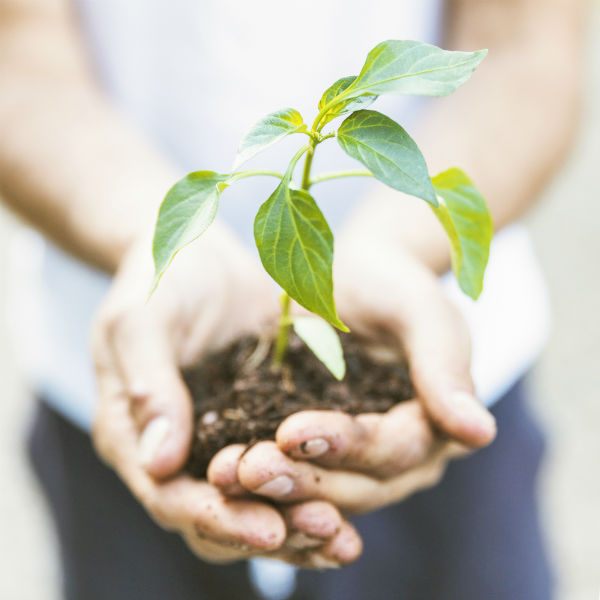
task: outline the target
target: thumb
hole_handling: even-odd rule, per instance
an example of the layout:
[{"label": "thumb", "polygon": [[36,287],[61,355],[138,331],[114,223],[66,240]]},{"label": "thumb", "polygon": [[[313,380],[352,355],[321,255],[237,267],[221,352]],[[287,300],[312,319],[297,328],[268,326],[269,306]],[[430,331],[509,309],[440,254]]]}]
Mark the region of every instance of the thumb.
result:
[{"label": "thumb", "polygon": [[141,314],[122,317],[110,328],[110,343],[130,404],[130,411],[139,432],[138,447],[138,459],[149,474],[157,478],[164,478],[172,475],[182,468],[188,458],[192,434],[193,420],[192,400],[180,372],[166,331],[142,309]]},{"label": "thumb", "polygon": [[408,356],[412,378],[418,395],[430,417],[440,429],[457,440],[475,447],[484,446],[492,442],[496,434],[495,419],[476,397],[470,371],[470,338],[466,324],[456,308],[446,299],[436,282],[437,291],[431,290],[414,302],[410,313],[401,325],[403,345]]}]

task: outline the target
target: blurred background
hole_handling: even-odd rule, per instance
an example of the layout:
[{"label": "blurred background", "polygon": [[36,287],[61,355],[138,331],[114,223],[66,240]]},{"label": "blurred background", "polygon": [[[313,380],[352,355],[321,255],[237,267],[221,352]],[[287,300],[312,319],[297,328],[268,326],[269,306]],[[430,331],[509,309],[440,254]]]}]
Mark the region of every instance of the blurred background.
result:
[{"label": "blurred background", "polygon": [[[548,433],[549,445],[539,489],[545,527],[558,575],[558,600],[596,600],[600,589],[600,473],[598,466],[600,455],[600,375],[600,318],[600,281],[598,263],[600,255],[600,204],[597,200],[597,175],[600,153],[600,9],[590,25],[588,77],[589,84],[580,135],[569,161],[527,220],[546,274],[553,304],[554,328],[550,342],[532,377],[534,410]],[[28,468],[24,446],[33,403],[17,374],[9,341],[4,307],[8,252],[12,235],[19,226],[14,219],[0,208],[0,380],[2,387],[0,416],[0,598],[8,600],[54,600],[58,598],[57,550],[47,513]]]}]

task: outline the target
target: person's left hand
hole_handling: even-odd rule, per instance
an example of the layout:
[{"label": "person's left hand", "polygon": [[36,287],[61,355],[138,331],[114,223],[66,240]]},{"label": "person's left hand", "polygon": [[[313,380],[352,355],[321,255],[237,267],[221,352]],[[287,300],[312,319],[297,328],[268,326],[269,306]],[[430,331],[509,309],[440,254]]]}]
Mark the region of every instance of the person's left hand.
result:
[{"label": "person's left hand", "polygon": [[247,451],[244,446],[236,445],[224,449],[214,457],[209,469],[209,481],[222,489],[238,482],[248,491],[283,502],[318,498],[327,500],[346,512],[366,512],[403,499],[414,492],[434,484],[441,478],[448,460],[490,443],[495,437],[495,420],[475,397],[470,372],[470,340],[464,321],[444,295],[435,274],[404,250],[369,240],[362,244],[349,244],[338,249],[336,267],[336,297],[340,313],[353,331],[374,343],[383,344],[408,360],[417,398],[397,405],[385,414],[364,414],[354,417],[336,411],[304,411],[288,417],[279,427],[275,442],[260,442]]}]

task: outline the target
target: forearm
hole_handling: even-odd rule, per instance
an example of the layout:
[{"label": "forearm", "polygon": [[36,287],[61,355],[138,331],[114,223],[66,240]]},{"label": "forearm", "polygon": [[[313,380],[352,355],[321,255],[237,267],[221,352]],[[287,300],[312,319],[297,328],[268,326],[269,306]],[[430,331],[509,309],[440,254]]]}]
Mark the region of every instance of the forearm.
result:
[{"label": "forearm", "polygon": [[10,207],[63,247],[79,257],[108,270],[115,268],[125,250],[138,233],[150,229],[160,200],[174,179],[173,168],[146,140],[127,126],[98,89],[83,57],[83,50],[61,2],[48,2],[52,9],[44,10],[35,3],[0,0],[0,141],[0,194]]},{"label": "forearm", "polygon": [[[536,0],[507,0],[483,2],[468,0],[455,0],[449,3],[446,47],[467,50],[489,47],[489,54],[470,82],[452,96],[429,101],[412,133],[423,151],[432,175],[455,165],[465,170],[485,196],[497,228],[501,228],[521,215],[537,198],[563,160],[576,130],[582,62],[582,24],[585,2],[579,0],[540,2]],[[449,268],[449,247],[445,234],[430,209],[420,200],[401,196],[379,187],[360,207],[349,224],[348,233],[371,231],[407,246],[439,273]]]}]

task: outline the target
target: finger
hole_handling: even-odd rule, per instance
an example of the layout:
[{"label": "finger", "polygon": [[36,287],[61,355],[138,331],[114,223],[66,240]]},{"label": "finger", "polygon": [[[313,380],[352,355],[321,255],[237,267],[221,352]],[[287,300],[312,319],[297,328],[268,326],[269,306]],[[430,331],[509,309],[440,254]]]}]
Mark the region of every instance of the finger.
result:
[{"label": "finger", "polygon": [[[337,568],[352,562],[359,557],[362,551],[362,540],[352,525],[343,519],[337,510],[328,503],[315,501],[284,508],[281,512],[285,517],[288,528],[288,537],[284,546],[272,552],[263,554],[303,568]],[[196,535],[185,535],[186,542],[197,555],[211,562],[225,563],[257,556],[257,552],[249,547],[239,544],[216,542],[212,540],[200,538]],[[335,514],[335,526],[332,525]]]},{"label": "finger", "polygon": [[354,527],[348,521],[343,521],[339,530],[328,542],[318,548],[296,549],[286,546],[272,554],[271,557],[280,559],[302,568],[313,569],[339,568],[355,561],[361,555],[363,546],[361,538]]},{"label": "finger", "polygon": [[466,325],[456,309],[439,293],[429,294],[428,300],[413,304],[413,309],[403,322],[402,335],[410,366],[412,379],[418,395],[432,419],[442,430],[458,440],[475,447],[487,445],[494,439],[496,432],[495,419],[474,396],[472,379],[470,373],[470,342]]},{"label": "finger", "polygon": [[[339,531],[329,542],[319,549],[318,553],[315,551],[311,553],[312,564],[317,568],[331,567],[336,565],[340,566],[344,566],[353,562],[358,559],[362,552],[363,547],[362,540],[360,536],[352,524],[345,520],[341,526]],[[318,555],[327,562],[317,560]]]},{"label": "finger", "polygon": [[[338,510],[331,504],[321,501],[309,501],[290,506],[279,507],[286,523],[288,533],[286,541],[286,545],[296,549],[301,549],[323,545],[339,532],[343,519]],[[229,497],[249,496],[249,491],[241,485],[238,479],[237,471],[246,447],[242,444],[229,446],[221,450],[212,460],[208,469],[208,481]]]},{"label": "finger", "polygon": [[226,545],[222,543],[217,543],[207,539],[204,539],[195,534],[184,534],[183,537],[186,543],[192,552],[205,561],[216,564],[226,564],[241,560],[245,560],[257,555],[256,553],[240,545]]},{"label": "finger", "polygon": [[245,444],[233,444],[222,449],[212,458],[207,470],[207,479],[211,484],[220,489],[222,493],[230,497],[247,495],[248,491],[239,483],[238,476],[238,469],[239,463],[247,447]]},{"label": "finger", "polygon": [[191,398],[181,376],[166,330],[156,323],[148,311],[143,309],[134,314],[129,313],[113,321],[107,330],[109,346],[114,354],[114,360],[122,378],[125,391],[130,401],[131,414],[140,433],[138,449],[140,462],[153,477],[164,478],[178,471],[188,458],[193,426],[193,415]]},{"label": "finger", "polygon": [[280,426],[276,435],[278,448],[296,459],[308,459],[317,464],[331,468],[365,472],[371,476],[387,478],[401,473],[423,462],[437,446],[438,442],[421,404],[417,401],[407,401],[396,406],[384,414],[365,414],[354,417],[343,413],[331,411],[306,411],[289,416]]},{"label": "finger", "polygon": [[165,528],[178,531],[187,536],[194,535],[197,539],[209,541],[240,550],[268,552],[279,548],[285,540],[286,534],[285,522],[280,514],[274,507],[256,500],[231,500],[226,498],[215,488],[206,482],[183,476],[157,486],[154,493],[147,506],[153,518]]},{"label": "finger", "polygon": [[286,523],[287,531],[286,545],[297,550],[319,547],[328,542],[339,533],[344,520],[338,510],[332,505],[323,501],[309,501],[290,506],[281,506],[281,513]]},{"label": "finger", "polygon": [[238,471],[238,477],[241,484],[255,494],[267,497],[282,503],[321,499],[334,505],[344,512],[365,511],[365,507],[385,503],[385,483],[362,474],[343,471],[330,471],[304,461],[295,461],[283,454],[274,442],[260,442],[251,448],[241,459]]}]

